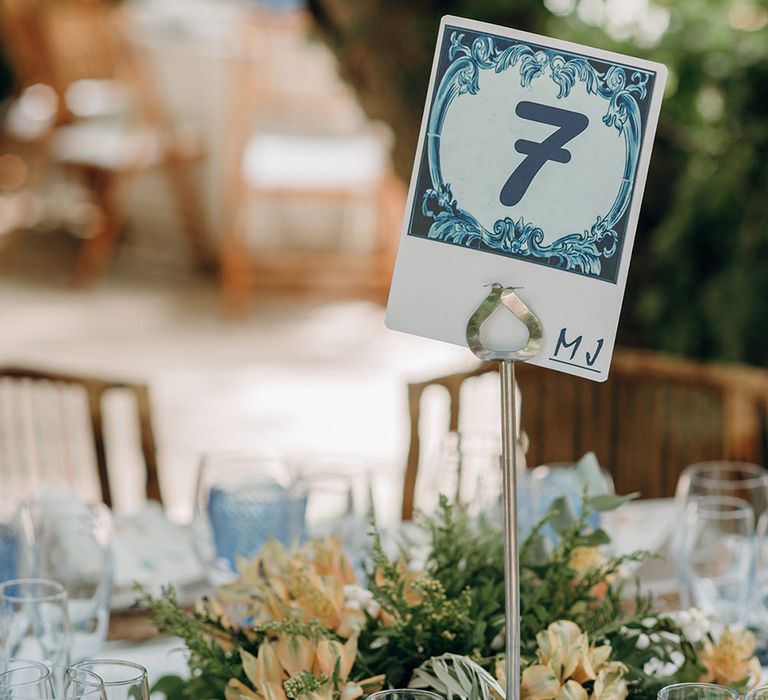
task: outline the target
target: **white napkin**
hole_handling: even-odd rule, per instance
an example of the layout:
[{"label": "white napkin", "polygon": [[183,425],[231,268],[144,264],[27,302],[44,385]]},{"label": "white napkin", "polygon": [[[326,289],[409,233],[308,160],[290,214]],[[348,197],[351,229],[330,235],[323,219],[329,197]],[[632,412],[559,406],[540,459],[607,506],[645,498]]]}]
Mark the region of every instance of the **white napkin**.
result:
[{"label": "white napkin", "polygon": [[192,544],[188,528],[169,521],[160,505],[154,502],[147,502],[140,512],[127,516],[116,516],[114,550],[115,572],[113,606],[129,605],[137,598],[132,589],[133,583],[137,582],[156,595],[164,584],[172,584],[178,589],[198,583],[205,578],[205,573]]}]

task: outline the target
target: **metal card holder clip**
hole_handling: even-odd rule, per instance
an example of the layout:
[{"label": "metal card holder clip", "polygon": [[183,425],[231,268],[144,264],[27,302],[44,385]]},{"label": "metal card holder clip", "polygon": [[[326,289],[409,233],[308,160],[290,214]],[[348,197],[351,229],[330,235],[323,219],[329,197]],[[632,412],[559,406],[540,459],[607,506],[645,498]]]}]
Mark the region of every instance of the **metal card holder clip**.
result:
[{"label": "metal card holder clip", "polygon": [[[520,298],[516,293],[517,287],[504,287],[498,283],[492,283],[490,292],[470,318],[467,325],[466,336],[469,347],[474,354],[482,360],[517,361],[527,361],[539,353],[543,339],[543,328],[539,319]],[[502,306],[512,312],[527,328],[529,335],[528,341],[524,347],[514,350],[507,351],[495,350],[486,347],[480,338],[480,332],[483,324]]]}]

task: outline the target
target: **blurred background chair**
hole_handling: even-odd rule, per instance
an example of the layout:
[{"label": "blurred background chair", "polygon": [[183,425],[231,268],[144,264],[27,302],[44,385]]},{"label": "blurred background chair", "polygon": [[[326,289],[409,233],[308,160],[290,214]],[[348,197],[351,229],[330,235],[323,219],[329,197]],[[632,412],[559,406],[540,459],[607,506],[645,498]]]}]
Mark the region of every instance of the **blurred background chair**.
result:
[{"label": "blurred background chair", "polygon": [[125,222],[122,189],[137,174],[157,167],[166,175],[194,261],[201,270],[210,271],[215,263],[206,236],[205,217],[192,169],[202,155],[194,137],[167,117],[163,101],[154,87],[150,73],[118,7],[104,0],[1,0],[0,9],[3,41],[17,77],[17,96],[5,113],[5,140],[19,143],[37,155],[34,160],[69,170],[87,188],[94,204],[75,271],[74,284],[84,285],[97,279],[106,270]]},{"label": "blurred background chair", "polygon": [[[517,377],[522,395],[521,427],[528,437],[527,464],[532,467],[543,464],[575,461],[588,451],[595,451],[600,465],[612,475],[618,493],[640,492],[643,498],[672,497],[679,474],[689,464],[718,458],[763,463],[768,455],[768,370],[737,365],[697,363],[649,351],[616,349],[607,382],[598,383],[547,370],[525,363],[518,363]],[[498,405],[498,381],[485,382],[480,394],[472,385],[485,380],[485,375],[498,371],[496,363],[485,363],[474,369],[408,385],[411,437],[406,469],[402,510],[402,519],[412,519],[422,450],[423,417],[426,393],[448,393],[448,431],[461,430],[474,405]],[[490,411],[493,417],[485,427],[488,431],[498,429],[498,412]]]},{"label": "blurred background chair", "polygon": [[[226,197],[221,235],[222,290],[226,309],[233,314],[243,311],[252,292],[346,296],[385,299],[404,202],[404,190],[389,171],[389,135],[366,121],[344,83],[326,76],[335,74],[330,55],[321,46],[307,39],[308,18],[299,10],[275,14],[255,12],[243,28],[230,105],[230,147],[226,159]],[[324,232],[319,222],[330,212],[334,222],[330,235]],[[305,209],[302,221],[289,227],[284,220],[300,213]],[[289,228],[301,232],[291,237]]]},{"label": "blurred background chair", "polygon": [[[109,427],[104,417],[108,412],[105,402],[113,394],[128,394],[132,400],[135,419],[134,431],[138,442],[135,449],[144,465],[145,477],[144,489],[147,499],[162,502],[157,466],[156,449],[151,416],[149,393],[145,385],[112,380],[11,367],[0,368],[0,475],[5,493],[21,498],[34,495],[42,489],[64,487],[75,491],[82,497],[102,502],[111,507],[115,499],[114,482],[124,486],[124,475],[117,474],[108,457]],[[121,421],[120,432],[131,435],[130,426]]]}]

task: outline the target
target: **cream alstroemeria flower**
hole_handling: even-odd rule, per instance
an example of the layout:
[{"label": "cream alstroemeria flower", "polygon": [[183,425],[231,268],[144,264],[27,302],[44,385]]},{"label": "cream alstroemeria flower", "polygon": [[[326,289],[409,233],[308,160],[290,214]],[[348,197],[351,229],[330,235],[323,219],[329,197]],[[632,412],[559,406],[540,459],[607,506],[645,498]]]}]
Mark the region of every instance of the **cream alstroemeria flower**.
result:
[{"label": "cream alstroemeria flower", "polygon": [[346,638],[356,635],[366,623],[366,616],[359,606],[347,606],[344,593],[345,587],[356,584],[355,575],[339,537],[329,537],[323,540],[313,541],[298,551],[290,552],[277,541],[271,540],[264,547],[259,557],[252,561],[238,560],[239,580],[221,589],[219,596],[224,607],[238,612],[231,617],[250,618],[255,624],[290,618],[306,621],[317,619],[327,628]]},{"label": "cream alstroemeria flower", "polygon": [[354,700],[381,687],[384,680],[384,674],[357,682],[348,680],[357,655],[357,637],[353,636],[343,644],[335,640],[323,639],[315,641],[301,635],[287,635],[272,641],[265,641],[260,647],[257,656],[241,651],[243,668],[251,688],[236,679],[230,680],[226,690],[226,700],[289,700],[285,690],[293,683],[294,693],[296,686],[308,689],[299,696],[302,700]]},{"label": "cream alstroemeria flower", "polygon": [[700,659],[706,670],[700,679],[701,681],[724,685],[741,685],[754,686],[760,682],[762,672],[760,664],[755,654],[755,639],[753,634],[747,630],[736,631],[726,627],[715,644],[707,637],[700,655]]},{"label": "cream alstroemeria flower", "polygon": [[[588,637],[574,622],[562,620],[550,624],[548,628],[537,635],[537,663],[525,669],[522,674],[521,693],[523,700],[623,700],[627,695],[627,688],[623,678],[626,668],[620,662],[609,662],[611,651],[610,645],[590,646]],[[583,684],[593,680],[593,693],[589,697]]]}]

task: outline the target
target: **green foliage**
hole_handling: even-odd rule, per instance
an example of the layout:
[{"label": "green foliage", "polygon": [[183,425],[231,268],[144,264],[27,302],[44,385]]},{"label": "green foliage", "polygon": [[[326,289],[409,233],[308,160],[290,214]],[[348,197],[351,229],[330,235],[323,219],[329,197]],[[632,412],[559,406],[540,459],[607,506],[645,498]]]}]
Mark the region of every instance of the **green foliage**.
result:
[{"label": "green foliage", "polygon": [[247,645],[247,640],[238,630],[230,629],[201,613],[185,611],[179,603],[173,587],[164,588],[161,598],[154,598],[140,587],[136,586],[141,595],[138,602],[149,611],[153,623],[161,632],[181,637],[189,652],[190,681],[182,681],[170,676],[158,682],[157,690],[166,694],[167,700],[178,700],[182,698],[223,698],[226,684],[232,677],[244,682],[245,678],[237,648],[230,648],[232,638],[240,639]]},{"label": "green foliage", "polygon": [[[424,599],[416,604],[408,598],[407,566],[388,561],[379,541],[375,541],[374,569],[379,574],[369,586],[382,606],[394,619],[394,624],[386,620],[372,622],[362,633],[358,662],[367,674],[385,668],[389,685],[403,687],[424,659],[448,653],[469,656],[489,669],[496,654],[503,651],[504,609],[504,561],[502,533],[483,522],[472,521],[463,507],[452,505],[443,497],[435,516],[420,516],[418,524],[429,536],[429,553],[425,567],[425,577],[414,589],[424,593]],[[621,586],[607,585],[623,565],[653,556],[646,552],[607,559],[581,576],[569,566],[576,549],[601,545],[610,541],[605,531],[589,529],[587,519],[596,506],[605,511],[622,504],[627,498],[607,499],[600,496],[585,499],[581,515],[575,518],[566,511],[564,499],[559,499],[522,545],[520,559],[521,592],[521,655],[531,661],[535,655],[537,633],[559,619],[571,619],[594,639],[604,638],[610,633],[649,614],[651,599],[637,599],[634,615],[626,616],[620,607],[624,596]],[[550,553],[541,532],[546,525],[554,525],[560,537]],[[444,610],[444,617],[436,625],[433,616],[436,610]],[[600,600],[594,588],[603,583]]]},{"label": "green foliage", "polygon": [[373,567],[369,583],[370,589],[386,614],[386,619],[372,622],[364,629],[360,638],[357,665],[365,675],[374,675],[385,669],[388,683],[394,687],[405,687],[415,667],[425,659],[456,649],[463,650],[470,644],[475,623],[472,613],[472,596],[469,587],[449,588],[441,581],[428,573],[411,580],[404,562],[391,562],[382,547],[378,534],[374,534]]}]

